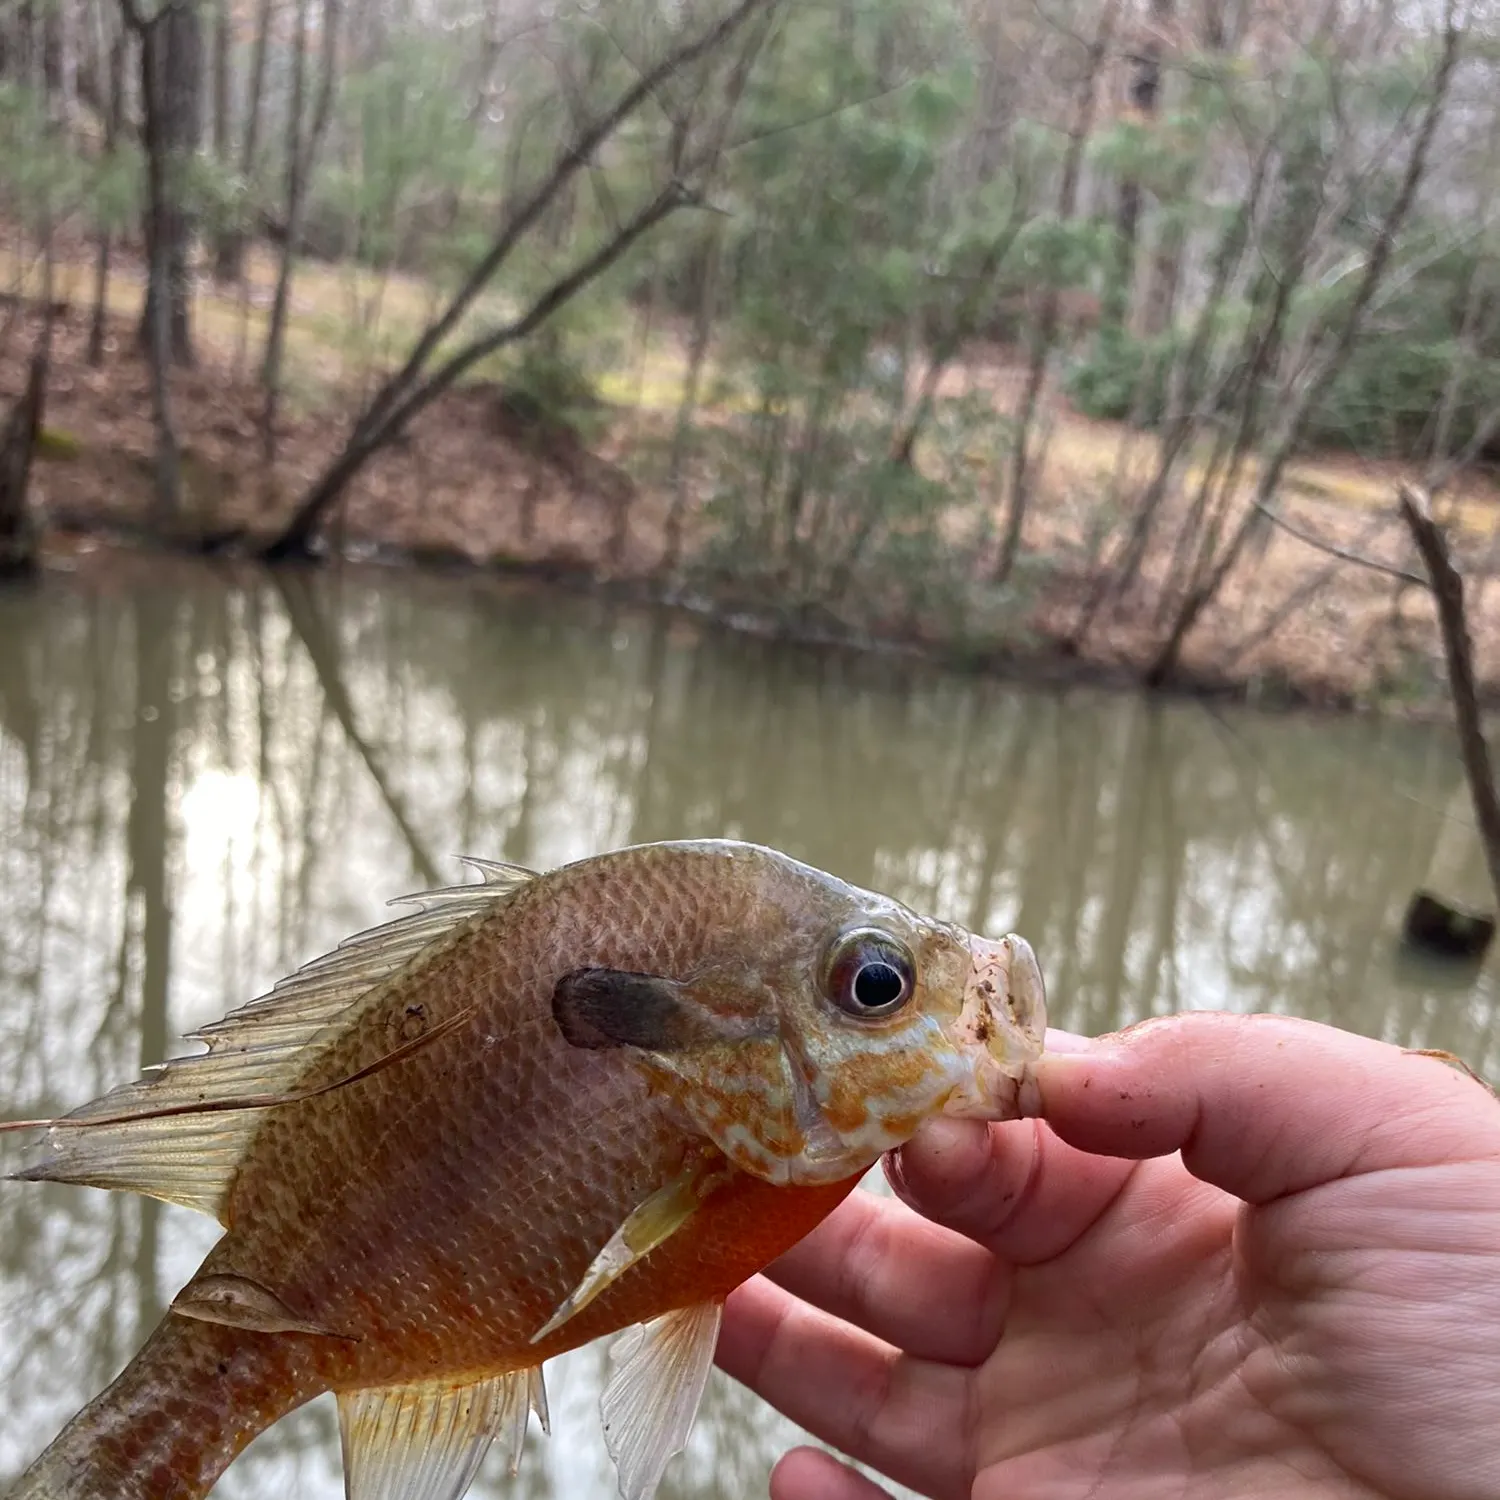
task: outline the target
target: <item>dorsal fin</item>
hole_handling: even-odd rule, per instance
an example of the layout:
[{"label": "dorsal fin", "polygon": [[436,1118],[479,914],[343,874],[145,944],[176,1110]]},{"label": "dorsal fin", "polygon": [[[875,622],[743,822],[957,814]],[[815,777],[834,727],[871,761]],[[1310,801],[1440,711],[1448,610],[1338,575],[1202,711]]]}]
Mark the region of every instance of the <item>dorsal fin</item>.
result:
[{"label": "dorsal fin", "polygon": [[208,1051],[171,1060],[72,1112],[48,1128],[41,1158],[16,1176],[135,1191],[220,1216],[230,1181],[265,1113],[265,1108],[224,1109],[225,1103],[248,1097],[289,1094],[318,1046],[343,1032],[391,979],[417,962],[426,962],[487,917],[536,874],[520,867],[470,859],[482,881],[397,898],[420,909],[353,936],[276,984],[272,990],[188,1036],[206,1042]]}]

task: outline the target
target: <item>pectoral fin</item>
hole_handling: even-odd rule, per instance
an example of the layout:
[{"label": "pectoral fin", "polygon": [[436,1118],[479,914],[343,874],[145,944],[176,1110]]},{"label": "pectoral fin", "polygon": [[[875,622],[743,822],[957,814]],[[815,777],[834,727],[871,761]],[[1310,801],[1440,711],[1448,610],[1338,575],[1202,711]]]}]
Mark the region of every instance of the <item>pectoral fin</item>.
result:
[{"label": "pectoral fin", "polygon": [[347,1500],[458,1500],[465,1494],[493,1440],[506,1444],[510,1473],[516,1472],[525,1436],[528,1414],[540,1389],[540,1370],[522,1370],[470,1384],[435,1382],[343,1392],[338,1398]]},{"label": "pectoral fin", "polygon": [[626,1500],[651,1500],[669,1459],[685,1446],[699,1407],[715,1351],[724,1305],[716,1300],[675,1311],[625,1332],[611,1349],[611,1361],[615,1366],[600,1402],[606,1444],[617,1468],[619,1494]]},{"label": "pectoral fin", "polygon": [[624,1221],[593,1260],[581,1281],[530,1341],[535,1344],[556,1331],[627,1270],[686,1224],[705,1197],[733,1171],[717,1152],[695,1155],[674,1178],[644,1201]]}]

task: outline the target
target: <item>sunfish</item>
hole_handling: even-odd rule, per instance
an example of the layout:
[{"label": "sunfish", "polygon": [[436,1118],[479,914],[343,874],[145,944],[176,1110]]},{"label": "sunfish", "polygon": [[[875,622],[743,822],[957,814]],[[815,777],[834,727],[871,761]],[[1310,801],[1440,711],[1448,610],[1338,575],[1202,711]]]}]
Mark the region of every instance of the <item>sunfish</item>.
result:
[{"label": "sunfish", "polygon": [[215,1215],[225,1232],[134,1359],[25,1472],[11,1500],[182,1500],[203,1496],[251,1438],[319,1393],[336,1392],[349,1500],[460,1500],[496,1440],[515,1469],[530,1411],[547,1427],[544,1360],[617,1330],[630,1330],[600,1404],[623,1500],[650,1500],[669,1458],[685,1444],[711,1366],[724,1298],[822,1221],[873,1163],[935,1114],[1010,1118],[1045,1031],[1042,981],[1031,947],[1014,935],[990,942],[758,845],[713,840],[643,844],[542,873],[474,860],[482,880],[409,898],[419,910],[355,937],[196,1035],[208,1045],[43,1127],[42,1155],[21,1177],[137,1191]]}]

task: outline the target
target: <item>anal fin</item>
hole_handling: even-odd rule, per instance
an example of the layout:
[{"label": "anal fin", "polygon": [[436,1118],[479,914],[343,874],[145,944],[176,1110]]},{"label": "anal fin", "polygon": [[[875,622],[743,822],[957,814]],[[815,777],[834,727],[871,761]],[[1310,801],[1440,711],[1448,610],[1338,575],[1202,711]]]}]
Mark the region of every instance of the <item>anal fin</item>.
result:
[{"label": "anal fin", "polygon": [[734,1171],[716,1151],[693,1156],[675,1176],[632,1211],[593,1260],[579,1283],[530,1340],[534,1344],[549,1336],[594,1300],[606,1287],[686,1224],[703,1200]]},{"label": "anal fin", "polygon": [[672,1312],[623,1333],[609,1352],[614,1367],[600,1403],[606,1445],[615,1463],[621,1500],[651,1500],[670,1458],[685,1446],[694,1423],[712,1364],[724,1304],[710,1301]]},{"label": "anal fin", "polygon": [[347,1500],[459,1500],[467,1491],[493,1441],[501,1442],[510,1474],[518,1469],[530,1411],[540,1405],[539,1416],[545,1412],[546,1400],[539,1367],[464,1384],[436,1381],[339,1393],[338,1402]]},{"label": "anal fin", "polygon": [[[532,1366],[527,1373],[528,1383],[528,1404],[537,1417],[544,1434],[550,1436],[551,1432],[549,1408],[542,1366]],[[512,1465],[512,1472],[519,1461],[518,1452]]]}]

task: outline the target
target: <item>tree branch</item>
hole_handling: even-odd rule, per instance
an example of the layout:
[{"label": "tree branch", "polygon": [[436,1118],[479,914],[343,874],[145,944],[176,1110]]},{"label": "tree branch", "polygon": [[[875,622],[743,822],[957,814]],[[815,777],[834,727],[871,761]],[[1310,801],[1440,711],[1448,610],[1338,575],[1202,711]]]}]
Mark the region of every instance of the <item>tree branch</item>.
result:
[{"label": "tree branch", "polygon": [[772,0],[740,0],[731,11],[706,32],[672,51],[617,99],[614,105],[578,134],[571,146],[558,158],[548,176],[512,216],[444,311],[422,334],[401,369],[388,379],[357,423],[356,433],[377,425],[415,383],[429,358],[461,319],[478,296],[568,182],[587,164],[597,150],[672,74],[711,54],[756,11]]},{"label": "tree branch", "polygon": [[1428,579],[1416,573],[1341,547],[1300,528],[1263,501],[1256,499],[1253,503],[1256,510],[1274,524],[1301,542],[1332,557],[1361,566],[1381,574],[1424,588],[1428,587]]},{"label": "tree branch", "polygon": [[367,461],[425,407],[477,363],[507,345],[526,337],[581,289],[601,274],[648,230],[677,209],[695,200],[693,195],[675,180],[648,202],[616,235],[558,279],[517,319],[472,340],[385,410],[378,423],[354,431],[341,453],[308,492],[281,533],[261,551],[262,560],[276,562],[307,553],[307,544],[323,515]]},{"label": "tree branch", "polygon": [[1427,568],[1435,598],[1461,754],[1496,902],[1500,904],[1500,803],[1479,706],[1472,645],[1466,616],[1463,579],[1452,561],[1443,532],[1432,517],[1427,494],[1404,482],[1398,490],[1402,515]]}]

